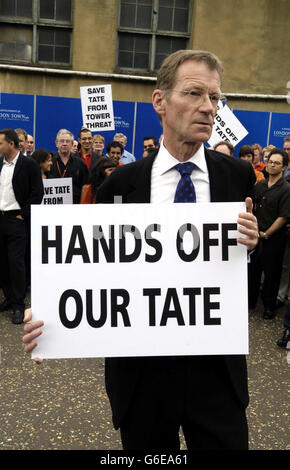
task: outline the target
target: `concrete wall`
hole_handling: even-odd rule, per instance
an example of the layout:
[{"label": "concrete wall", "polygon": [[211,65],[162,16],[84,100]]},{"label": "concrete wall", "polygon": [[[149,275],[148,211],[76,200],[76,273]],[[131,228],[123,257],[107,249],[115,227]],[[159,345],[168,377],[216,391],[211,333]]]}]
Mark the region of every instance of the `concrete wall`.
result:
[{"label": "concrete wall", "polygon": [[[192,31],[190,46],[199,49],[208,49],[215,53],[222,59],[225,69],[223,92],[287,95],[287,83],[290,79],[290,59],[289,53],[290,31],[289,26],[290,0],[195,0],[192,18]],[[116,72],[116,46],[118,15],[118,0],[74,0],[73,60],[72,65],[73,70],[110,73]],[[0,69],[0,87],[3,92],[71,97],[79,97],[79,87],[91,84],[111,83],[115,100],[150,102],[155,82],[136,81],[132,82],[125,79],[92,78],[6,71]],[[283,112],[288,113],[290,108],[285,100],[275,101],[230,99],[227,104],[237,109]]]}]

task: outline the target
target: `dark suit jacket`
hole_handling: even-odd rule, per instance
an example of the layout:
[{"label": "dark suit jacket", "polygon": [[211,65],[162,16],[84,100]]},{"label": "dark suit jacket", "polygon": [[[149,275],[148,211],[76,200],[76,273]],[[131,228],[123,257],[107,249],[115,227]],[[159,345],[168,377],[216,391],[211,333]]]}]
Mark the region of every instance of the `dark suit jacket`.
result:
[{"label": "dark suit jacket", "polygon": [[[92,169],[96,164],[99,159],[101,158],[97,153],[93,151],[92,153],[92,157],[89,169],[89,175]],[[79,152],[75,153],[77,154],[73,154],[79,157],[80,159],[81,157],[81,156]]]},{"label": "dark suit jacket", "polygon": [[[40,168],[37,162],[30,157],[25,156],[20,153],[14,170],[12,182],[15,197],[21,208],[20,212],[24,220],[29,224],[30,216],[30,208],[31,204],[40,204],[44,195],[43,183]],[[3,166],[3,157],[0,157],[0,174]]]},{"label": "dark suit jacket", "polygon": [[[205,156],[209,174],[211,202],[235,202],[244,201],[247,196],[253,197],[253,187],[256,179],[253,169],[248,162],[205,149]],[[115,196],[122,195],[122,203],[143,203],[150,202],[151,180],[151,170],[157,151],[156,153],[136,162],[117,168],[105,181],[97,192],[97,203],[113,203]],[[107,358],[105,375],[107,392],[111,403],[113,414],[113,424],[117,430],[125,415],[134,393],[134,389],[143,366],[148,367],[148,361],[153,361],[157,358],[136,358]],[[237,397],[244,407],[248,405],[248,398],[246,361],[244,356],[224,356],[224,358],[231,382]],[[210,384],[213,388],[214,394],[214,384]]]}]

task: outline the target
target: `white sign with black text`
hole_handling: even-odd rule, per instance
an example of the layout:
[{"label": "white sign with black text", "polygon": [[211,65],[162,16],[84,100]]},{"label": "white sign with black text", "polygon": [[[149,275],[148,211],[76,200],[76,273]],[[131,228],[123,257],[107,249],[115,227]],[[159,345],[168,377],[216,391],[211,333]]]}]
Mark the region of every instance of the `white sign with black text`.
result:
[{"label": "white sign with black text", "polygon": [[73,204],[73,196],[72,177],[64,178],[43,179],[44,193],[42,204],[45,205]]},{"label": "white sign with black text", "polygon": [[102,131],[111,131],[115,129],[113,106],[111,85],[96,85],[94,86],[88,86],[80,87],[80,91],[82,111],[83,124],[85,127],[93,132]]},{"label": "white sign with black text", "polygon": [[32,296],[33,320],[44,320],[44,333],[40,337],[32,357],[54,358],[144,356],[243,354],[248,352],[247,250],[244,245],[237,244],[237,224],[238,214],[245,210],[245,203],[215,203],[193,204],[180,203],[160,205],[151,204],[77,205],[64,207],[58,206],[32,206]]},{"label": "white sign with black text", "polygon": [[221,104],[216,114],[213,127],[212,133],[208,143],[211,147],[212,146],[221,141],[227,141],[231,143],[234,147],[248,134],[247,130],[237,118],[231,110],[226,104],[224,105]]}]

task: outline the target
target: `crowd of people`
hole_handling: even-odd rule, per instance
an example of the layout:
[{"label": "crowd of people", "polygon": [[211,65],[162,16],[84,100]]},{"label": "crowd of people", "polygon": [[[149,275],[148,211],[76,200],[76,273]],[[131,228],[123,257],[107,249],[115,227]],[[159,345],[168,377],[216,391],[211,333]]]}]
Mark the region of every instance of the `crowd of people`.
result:
[{"label": "crowd of people", "polygon": [[[237,157],[248,162],[253,168],[256,177],[254,206],[260,229],[260,245],[249,266],[248,280],[249,302],[249,311],[254,310],[260,290],[264,306],[263,319],[273,319],[278,309],[290,300],[290,207],[290,136],[284,138],[284,148],[279,150],[271,144],[263,148],[258,144],[244,145],[240,148]],[[97,189],[116,168],[136,161],[135,156],[126,150],[127,138],[123,133],[116,133],[112,141],[106,145],[104,137],[98,134],[93,135],[91,131],[82,126],[77,141],[68,129],[59,129],[55,141],[57,152],[34,147],[34,137],[28,134],[23,129],[3,130],[0,134],[4,143],[14,147],[14,153],[19,151],[22,156],[30,157],[27,161],[34,160],[38,165],[42,179],[71,177],[73,186],[73,204],[92,204],[96,202]],[[0,306],[0,312],[12,306],[14,311],[13,323],[22,323],[25,292],[22,287],[21,301],[12,298],[2,278],[2,286],[6,299]],[[27,290],[30,284],[30,264],[29,217],[26,218],[25,225],[27,234],[24,253],[25,267],[20,268],[23,274],[26,269],[25,281],[21,281]],[[163,136],[158,139],[154,136],[144,136],[142,159],[156,154]],[[25,204],[40,203],[42,198],[41,185],[38,181],[30,187]],[[285,316],[283,336],[276,343],[282,347],[290,346],[290,302],[289,311]],[[234,158],[234,147],[229,141],[220,141],[211,149]],[[2,219],[5,212],[10,212],[10,205],[6,211],[5,196],[3,192],[4,171],[1,176],[0,187]],[[12,248],[10,261],[6,258],[4,266],[12,263],[11,276],[12,285],[13,274],[19,271],[19,257],[15,262]],[[17,205],[17,217],[21,216],[21,204],[13,204],[12,208]],[[5,161],[7,157],[5,151],[1,151]],[[16,201],[18,189],[14,189]],[[0,238],[4,243],[4,232]],[[36,187],[38,192],[36,197]]]}]

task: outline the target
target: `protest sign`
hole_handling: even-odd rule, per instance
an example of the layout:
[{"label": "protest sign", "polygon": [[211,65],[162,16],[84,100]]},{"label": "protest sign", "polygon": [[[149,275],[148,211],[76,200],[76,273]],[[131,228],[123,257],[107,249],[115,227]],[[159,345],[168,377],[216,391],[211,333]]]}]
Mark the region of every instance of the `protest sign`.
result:
[{"label": "protest sign", "polygon": [[79,206],[32,206],[32,302],[33,320],[43,319],[44,329],[32,357],[50,358],[187,355],[242,354],[248,351],[247,249],[236,242],[238,213],[245,209],[244,203],[217,203],[187,204],[181,203],[160,205],[148,204],[85,205]]},{"label": "protest sign", "polygon": [[69,204],[73,204],[73,196],[72,177],[67,177],[69,178],[43,179],[44,190],[44,194],[42,202],[43,205],[48,205]]},{"label": "protest sign", "polygon": [[226,104],[224,106],[219,108],[216,114],[213,127],[212,133],[208,143],[210,146],[214,146],[217,143],[221,141],[226,141],[230,142],[234,147],[249,133]]},{"label": "protest sign", "polygon": [[90,86],[80,87],[81,100],[83,124],[86,128],[92,131],[110,131],[115,130],[113,106],[111,85],[97,85],[95,86]]}]

